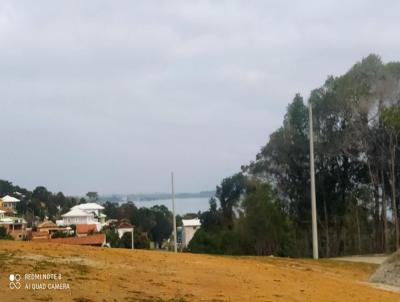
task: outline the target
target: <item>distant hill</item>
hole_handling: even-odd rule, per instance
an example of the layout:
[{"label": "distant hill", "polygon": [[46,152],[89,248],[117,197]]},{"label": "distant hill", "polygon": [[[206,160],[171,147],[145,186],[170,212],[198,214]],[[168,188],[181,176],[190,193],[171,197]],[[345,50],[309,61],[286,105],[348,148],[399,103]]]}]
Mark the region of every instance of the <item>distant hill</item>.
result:
[{"label": "distant hill", "polygon": [[[119,194],[103,195],[99,196],[99,200],[103,202],[107,201],[114,202],[119,202],[123,200],[132,201],[150,201],[166,199],[171,199],[171,193],[149,193],[147,194],[131,194],[125,195]],[[175,196],[176,199],[195,198],[210,198],[215,196],[215,191],[203,191],[195,193],[176,193]]]}]

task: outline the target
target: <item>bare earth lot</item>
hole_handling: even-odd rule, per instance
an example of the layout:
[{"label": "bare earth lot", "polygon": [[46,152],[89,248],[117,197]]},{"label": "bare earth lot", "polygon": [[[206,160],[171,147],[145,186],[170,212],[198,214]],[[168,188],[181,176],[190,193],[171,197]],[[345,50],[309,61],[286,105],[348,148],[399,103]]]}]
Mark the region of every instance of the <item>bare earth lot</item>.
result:
[{"label": "bare earth lot", "polygon": [[[235,257],[181,254],[151,251],[107,249],[39,243],[0,241],[0,301],[69,301],[82,302],[99,301],[103,302],[120,301],[283,301],[381,301],[400,301],[400,293],[392,292],[372,287],[366,281],[371,272],[376,268],[376,264],[355,263],[336,261],[318,261],[263,257]],[[19,274],[23,276],[27,273],[55,273],[63,275],[60,282],[69,284],[70,290],[39,289],[35,290],[23,288],[31,281],[21,280],[20,290],[9,288],[9,274]],[[32,283],[50,283],[55,281],[36,281]]]}]

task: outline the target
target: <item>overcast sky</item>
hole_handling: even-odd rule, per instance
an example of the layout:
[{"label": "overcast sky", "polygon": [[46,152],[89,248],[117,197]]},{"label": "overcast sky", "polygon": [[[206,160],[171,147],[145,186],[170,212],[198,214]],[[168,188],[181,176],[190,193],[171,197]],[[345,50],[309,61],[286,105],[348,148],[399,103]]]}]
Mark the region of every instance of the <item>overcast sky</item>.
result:
[{"label": "overcast sky", "polygon": [[381,55],[384,61],[400,60],[400,1],[215,1],[69,1],[1,1],[0,8],[0,178],[31,189],[40,184],[53,191],[63,191],[69,194],[81,194],[93,190],[101,193],[166,192],[170,190],[170,171],[176,171],[176,191],[196,191],[212,189],[224,178],[240,170],[240,166],[252,160],[273,131],[280,126],[287,106],[297,91],[307,97],[311,89],[322,85],[328,74],[340,75],[350,68],[353,63],[373,52]]}]

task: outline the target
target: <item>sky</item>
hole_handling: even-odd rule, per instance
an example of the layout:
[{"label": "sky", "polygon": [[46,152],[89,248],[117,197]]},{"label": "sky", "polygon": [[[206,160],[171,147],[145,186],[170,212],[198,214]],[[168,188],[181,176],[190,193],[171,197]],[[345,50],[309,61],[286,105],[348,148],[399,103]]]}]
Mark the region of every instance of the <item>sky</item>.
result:
[{"label": "sky", "polygon": [[30,189],[42,185],[50,190],[75,195],[97,190],[100,194],[170,192],[170,172],[175,172],[176,192],[192,192],[213,189],[222,179],[239,171],[241,165],[249,163],[268,140],[269,135],[281,125],[287,106],[298,91],[307,99],[311,90],[322,85],[328,75],[342,75],[356,62],[371,53],[379,54],[385,62],[400,60],[400,1],[271,1],[261,0],[239,1],[232,0],[186,1],[77,1],[0,1],[0,178]]}]

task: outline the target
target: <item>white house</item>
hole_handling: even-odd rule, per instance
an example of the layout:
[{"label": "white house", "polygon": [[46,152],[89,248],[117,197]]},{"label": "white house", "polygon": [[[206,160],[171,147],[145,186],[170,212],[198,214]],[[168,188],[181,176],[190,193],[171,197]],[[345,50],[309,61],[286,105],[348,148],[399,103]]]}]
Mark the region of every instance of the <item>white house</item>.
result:
[{"label": "white house", "polygon": [[183,226],[182,227],[182,236],[181,234],[182,242],[182,248],[186,248],[193,237],[196,231],[200,228],[201,224],[200,220],[197,218],[193,219],[183,219],[182,222]]},{"label": "white house", "polygon": [[100,212],[105,209],[104,208],[104,207],[96,203],[83,203],[85,204],[80,204],[73,207],[72,208],[71,210],[78,209],[82,210],[88,213],[93,213],[97,216],[100,216]]},{"label": "white house", "polygon": [[13,210],[16,210],[16,206],[19,201],[20,203],[20,200],[11,196],[7,195],[0,199],[0,203],[2,207],[7,208],[9,208]]},{"label": "white house", "polygon": [[96,221],[93,213],[89,213],[78,208],[75,208],[68,212],[68,213],[61,215],[63,219],[62,220],[62,224],[64,225],[79,224],[94,224]]},{"label": "white house", "polygon": [[104,207],[95,203],[87,203],[83,204],[77,205],[71,208],[71,211],[61,216],[62,216],[62,220],[56,220],[56,224],[60,226],[67,226],[73,224],[77,225],[78,224],[95,224],[97,231],[100,231],[103,225],[104,225],[104,221],[105,215],[100,212],[104,209]]}]

